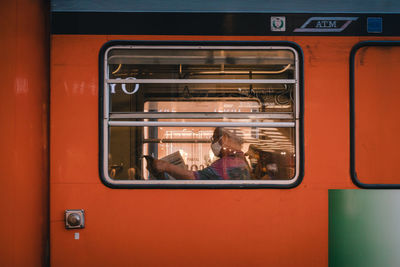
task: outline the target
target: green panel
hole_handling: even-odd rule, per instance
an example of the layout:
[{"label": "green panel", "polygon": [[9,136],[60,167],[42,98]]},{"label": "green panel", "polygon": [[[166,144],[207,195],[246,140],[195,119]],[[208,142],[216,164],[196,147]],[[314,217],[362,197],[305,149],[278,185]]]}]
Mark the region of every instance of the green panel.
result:
[{"label": "green panel", "polygon": [[364,267],[375,266],[400,266],[400,191],[396,190],[355,190],[329,190],[329,267],[340,267],[348,266],[355,267],[360,266]]}]

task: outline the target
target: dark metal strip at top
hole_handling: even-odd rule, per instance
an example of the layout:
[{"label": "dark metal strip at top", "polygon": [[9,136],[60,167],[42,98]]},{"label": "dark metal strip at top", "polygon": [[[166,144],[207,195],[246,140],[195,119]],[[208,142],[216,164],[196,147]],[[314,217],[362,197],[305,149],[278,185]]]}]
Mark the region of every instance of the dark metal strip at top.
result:
[{"label": "dark metal strip at top", "polygon": [[254,13],[146,13],[124,12],[51,12],[52,22],[51,30],[52,34],[65,34],[130,35],[219,35],[242,36],[290,36],[294,35],[311,36],[400,36],[400,16],[396,14],[339,14],[335,13],[311,14],[300,13],[290,14]]}]

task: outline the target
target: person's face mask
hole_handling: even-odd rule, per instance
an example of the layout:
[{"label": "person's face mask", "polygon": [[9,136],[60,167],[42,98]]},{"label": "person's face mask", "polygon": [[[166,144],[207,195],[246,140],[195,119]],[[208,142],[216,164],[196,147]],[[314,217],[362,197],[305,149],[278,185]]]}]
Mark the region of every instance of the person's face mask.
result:
[{"label": "person's face mask", "polygon": [[219,141],[221,138],[221,136],[218,140],[211,144],[211,148],[213,153],[214,153],[214,155],[218,157],[220,154],[222,147],[219,143]]}]

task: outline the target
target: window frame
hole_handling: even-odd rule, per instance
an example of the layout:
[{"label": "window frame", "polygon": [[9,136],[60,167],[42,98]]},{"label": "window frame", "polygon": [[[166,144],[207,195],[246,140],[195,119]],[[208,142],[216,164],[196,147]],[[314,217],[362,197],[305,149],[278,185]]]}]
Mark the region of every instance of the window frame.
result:
[{"label": "window frame", "polygon": [[[273,188],[294,188],[300,184],[304,175],[304,149],[303,116],[304,112],[303,103],[304,96],[303,89],[303,54],[301,49],[296,43],[290,42],[243,42],[239,41],[235,42],[228,41],[224,42],[197,42],[187,41],[183,42],[167,41],[109,41],[102,46],[99,53],[99,158],[99,172],[100,178],[103,184],[110,188],[116,189],[120,188],[131,189],[182,189],[186,188],[199,189],[250,189]],[[213,48],[217,49],[230,47],[233,49],[248,48],[259,49],[265,48],[278,47],[289,49],[294,52],[298,71],[295,78],[297,81],[297,97],[295,109],[295,113],[299,117],[293,119],[296,138],[295,152],[296,156],[296,164],[295,177],[290,180],[274,180],[274,184],[269,180],[239,180],[235,181],[231,180],[223,181],[216,180],[204,181],[178,180],[174,181],[156,180],[137,181],[133,180],[113,180],[107,177],[108,167],[106,165],[108,156],[105,139],[105,129],[109,127],[104,125],[104,120],[105,82],[105,69],[107,66],[107,52],[111,49],[119,46],[142,47],[164,49],[171,47],[182,47],[194,49],[197,47],[206,48]]]},{"label": "window frame", "polygon": [[355,163],[355,141],[355,121],[356,117],[355,112],[355,58],[359,49],[366,47],[371,47],[394,46],[400,46],[400,41],[388,41],[363,41],[356,44],[352,49],[350,53],[349,83],[350,99],[350,163],[350,174],[352,182],[359,188],[368,189],[400,189],[400,184],[370,184],[361,182],[358,178],[357,175]]}]

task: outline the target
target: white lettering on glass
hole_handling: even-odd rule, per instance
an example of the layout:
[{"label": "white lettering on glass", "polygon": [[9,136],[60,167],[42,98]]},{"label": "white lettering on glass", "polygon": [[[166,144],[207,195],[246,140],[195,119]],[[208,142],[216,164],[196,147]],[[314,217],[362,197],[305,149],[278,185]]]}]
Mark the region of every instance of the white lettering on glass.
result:
[{"label": "white lettering on glass", "polygon": [[[135,89],[131,92],[127,91],[126,88],[126,84],[122,84],[121,86],[124,93],[129,94],[133,94],[137,92],[139,88],[139,84],[135,84]],[[133,80],[137,79],[133,77],[130,77],[126,78],[126,80]]]},{"label": "white lettering on glass", "polygon": [[[135,84],[134,90],[130,92],[130,91],[127,90],[126,85],[125,83],[122,83],[121,86],[122,91],[126,94],[131,95],[136,93],[139,89],[139,84]],[[116,84],[110,84],[110,92],[111,94],[115,94],[116,92]],[[131,77],[129,77],[124,80],[134,80],[137,78]],[[121,80],[121,78],[117,78],[117,80]]]},{"label": "white lettering on glass", "polygon": [[110,84],[110,86],[111,90],[110,90],[112,94],[115,94],[115,90],[116,84]]}]

